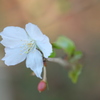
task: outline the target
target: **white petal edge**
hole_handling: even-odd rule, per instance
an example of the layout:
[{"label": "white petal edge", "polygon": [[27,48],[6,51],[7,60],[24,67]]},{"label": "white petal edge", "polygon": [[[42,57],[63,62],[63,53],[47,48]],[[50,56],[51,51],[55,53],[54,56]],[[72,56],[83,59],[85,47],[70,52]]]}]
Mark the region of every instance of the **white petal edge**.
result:
[{"label": "white petal edge", "polygon": [[21,54],[21,48],[5,48],[5,53],[6,53],[4,57],[2,59],[8,67],[9,66],[15,65],[25,60],[25,59],[27,55],[28,54]]},{"label": "white petal edge", "polygon": [[35,74],[38,78],[43,78],[41,76],[43,65],[43,61],[42,54],[39,52],[41,51],[35,50],[31,52],[30,52],[27,57],[26,62],[26,67],[31,69]]},{"label": "white petal edge", "polygon": [[28,39],[28,35],[27,35],[25,30],[24,29],[19,27],[10,26],[5,28],[4,29],[0,34],[3,39],[2,38],[1,44],[5,46],[5,47],[9,47],[12,48],[17,47],[22,44],[22,40],[25,41],[29,40]]},{"label": "white petal edge", "polygon": [[39,41],[36,41],[36,43],[39,48],[42,52],[45,58],[48,58],[48,55],[49,57],[52,52],[52,46],[50,42],[49,43],[49,39],[45,34],[43,37],[43,40]]},{"label": "white petal edge", "polygon": [[43,34],[40,29],[39,29],[37,25],[31,23],[27,23],[29,24],[26,24],[25,28],[28,34],[31,39],[41,41],[43,38]]}]

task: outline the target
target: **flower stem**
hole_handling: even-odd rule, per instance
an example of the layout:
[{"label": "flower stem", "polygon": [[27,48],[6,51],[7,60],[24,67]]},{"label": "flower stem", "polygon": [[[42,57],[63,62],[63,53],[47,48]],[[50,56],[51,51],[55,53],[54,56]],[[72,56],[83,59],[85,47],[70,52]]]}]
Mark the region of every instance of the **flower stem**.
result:
[{"label": "flower stem", "polygon": [[43,77],[43,81],[46,82],[47,82],[46,71],[46,66],[44,66]]}]

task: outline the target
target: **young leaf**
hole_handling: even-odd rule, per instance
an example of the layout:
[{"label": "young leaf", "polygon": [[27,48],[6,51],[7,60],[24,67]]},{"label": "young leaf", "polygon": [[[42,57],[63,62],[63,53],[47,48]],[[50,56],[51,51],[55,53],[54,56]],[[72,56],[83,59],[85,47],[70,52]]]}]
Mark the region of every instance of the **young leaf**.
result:
[{"label": "young leaf", "polygon": [[71,59],[70,60],[71,63],[75,62],[82,58],[83,55],[81,51],[74,51],[74,53]]},{"label": "young leaf", "polygon": [[54,44],[55,47],[63,49],[65,53],[67,53],[69,57],[72,55],[74,50],[75,50],[75,46],[73,42],[73,40],[72,42],[69,38],[62,36],[60,36]]},{"label": "young leaf", "polygon": [[73,83],[76,83],[80,74],[82,70],[82,66],[83,65],[79,64],[73,67],[75,67],[75,68],[68,72],[68,75],[70,79],[71,79]]},{"label": "young leaf", "polygon": [[74,58],[76,59],[80,59],[83,55],[81,51],[75,51],[74,54]]},{"label": "young leaf", "polygon": [[50,58],[54,58],[56,55],[56,53],[53,49],[53,51],[49,57]]},{"label": "young leaf", "polygon": [[57,44],[56,46],[56,43],[52,43],[52,47],[56,49],[61,49],[61,46],[60,48]]}]

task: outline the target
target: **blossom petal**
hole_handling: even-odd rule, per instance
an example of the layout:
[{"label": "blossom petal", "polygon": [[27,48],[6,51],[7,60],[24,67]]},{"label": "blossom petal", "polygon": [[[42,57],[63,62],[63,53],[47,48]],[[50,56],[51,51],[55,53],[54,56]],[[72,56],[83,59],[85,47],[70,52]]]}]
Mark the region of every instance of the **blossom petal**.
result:
[{"label": "blossom petal", "polygon": [[52,52],[52,46],[49,41],[49,39],[46,35],[42,36],[44,37],[43,40],[39,41],[36,41],[36,43],[38,47],[42,52],[45,58],[48,58],[48,55],[49,57]]},{"label": "blossom petal", "polygon": [[4,58],[3,56],[2,60],[6,62],[4,63],[9,66],[11,65],[15,65],[25,60],[25,59],[27,55],[28,54],[23,53],[25,54],[21,54],[21,48],[5,48],[5,53],[6,53]]},{"label": "blossom petal", "polygon": [[3,39],[1,42],[1,44],[5,45],[4,46],[12,48],[17,47],[22,44],[23,41],[21,40],[28,40],[28,36],[23,28],[11,26],[5,28],[4,29],[1,33],[0,35],[1,35]]},{"label": "blossom petal", "polygon": [[35,40],[37,45],[39,48],[43,53],[45,58],[49,58],[48,57],[52,52],[52,47],[49,41],[49,38],[45,35],[43,35],[40,29],[35,25],[31,23],[27,23],[29,24],[26,24],[26,28],[25,28],[30,37],[31,38]]},{"label": "blossom petal", "polygon": [[30,52],[27,57],[26,62],[26,67],[31,69],[35,74],[37,77],[41,78],[42,69],[43,67],[43,63],[42,54],[37,50],[33,51],[35,52]]},{"label": "blossom petal", "polygon": [[43,35],[41,31],[38,27],[37,25],[31,23],[27,23],[29,24],[26,24],[25,28],[31,39],[32,38],[34,40],[42,41],[41,40],[43,39]]}]

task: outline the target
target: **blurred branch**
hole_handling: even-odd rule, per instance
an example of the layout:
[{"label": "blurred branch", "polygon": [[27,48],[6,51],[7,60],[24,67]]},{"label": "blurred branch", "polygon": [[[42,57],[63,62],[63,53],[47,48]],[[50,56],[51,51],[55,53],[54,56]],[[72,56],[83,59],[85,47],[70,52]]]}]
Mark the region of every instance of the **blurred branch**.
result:
[{"label": "blurred branch", "polygon": [[68,61],[61,58],[47,58],[47,61],[54,62],[59,64],[63,66],[64,67],[70,66],[70,63]]}]

